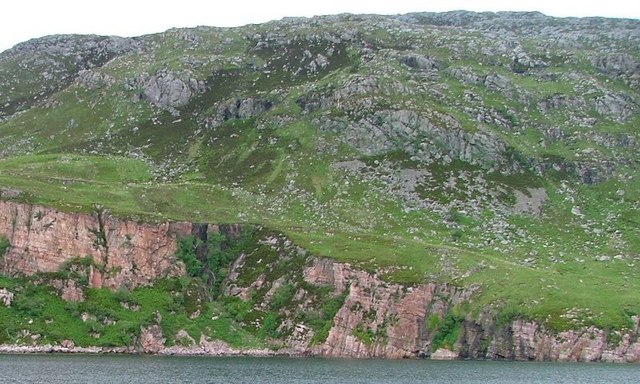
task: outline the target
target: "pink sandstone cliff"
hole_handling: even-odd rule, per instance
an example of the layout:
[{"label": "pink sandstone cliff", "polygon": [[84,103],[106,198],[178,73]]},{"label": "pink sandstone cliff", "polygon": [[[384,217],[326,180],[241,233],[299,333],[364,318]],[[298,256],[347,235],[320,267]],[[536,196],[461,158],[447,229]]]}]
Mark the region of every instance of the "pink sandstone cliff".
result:
[{"label": "pink sandstone cliff", "polygon": [[[404,358],[420,356],[444,359],[460,358],[553,361],[583,361],[640,362],[640,317],[634,317],[635,329],[621,335],[621,341],[614,344],[607,343],[605,332],[594,327],[557,333],[550,332],[534,322],[516,320],[500,329],[496,329],[495,321],[489,316],[483,315],[479,321],[468,317],[461,325],[460,336],[453,350],[440,349],[431,354],[431,343],[433,336],[427,325],[429,317],[433,315],[443,317],[452,306],[470,300],[475,288],[471,287],[464,290],[445,285],[427,284],[410,287],[387,283],[366,272],[353,269],[349,265],[325,259],[316,259],[304,271],[305,281],[315,284],[331,285],[339,292],[348,292],[344,304],[335,317],[327,341],[311,349],[312,354],[335,357],[367,357]],[[372,330],[377,337],[370,343],[366,343],[356,336],[356,328]]]},{"label": "pink sandstone cliff", "polygon": [[4,258],[2,269],[8,274],[20,273],[29,275],[38,272],[55,272],[66,261],[75,257],[92,257],[95,263],[104,267],[91,269],[90,284],[94,287],[108,287],[113,289],[123,286],[133,287],[142,284],[147,284],[160,277],[183,274],[183,266],[175,260],[176,243],[177,236],[190,234],[192,224],[184,223],[170,223],[148,224],[119,219],[100,209],[91,214],[77,213],[67,213],[45,207],[4,201],[0,201],[0,235],[8,239],[11,246]]}]

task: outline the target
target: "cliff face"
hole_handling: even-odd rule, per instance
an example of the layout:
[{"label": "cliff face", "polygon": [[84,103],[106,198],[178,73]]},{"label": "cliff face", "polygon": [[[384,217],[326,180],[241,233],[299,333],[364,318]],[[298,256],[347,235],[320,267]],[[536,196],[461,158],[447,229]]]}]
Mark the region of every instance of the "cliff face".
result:
[{"label": "cliff face", "polygon": [[305,269],[305,281],[314,284],[330,284],[339,292],[348,291],[344,304],[335,317],[329,336],[324,343],[311,349],[312,354],[335,357],[369,357],[402,358],[422,356],[437,359],[465,358],[550,361],[581,361],[640,362],[640,318],[635,317],[635,330],[620,336],[621,340],[616,343],[608,341],[605,331],[593,327],[557,333],[550,332],[536,322],[517,320],[499,327],[491,315],[483,314],[478,321],[468,316],[449,331],[454,335],[455,344],[446,348],[439,348],[432,353],[434,340],[438,337],[438,330],[429,328],[429,318],[446,318],[453,306],[472,299],[474,287],[464,290],[436,284],[427,284],[409,288],[395,284],[388,284],[365,272],[356,270],[345,264],[319,259]]},{"label": "cliff face", "polygon": [[426,352],[429,346],[425,319],[431,314],[444,315],[449,306],[457,304],[469,296],[473,290],[462,291],[445,286],[430,284],[409,288],[395,284],[388,284],[363,271],[355,270],[347,265],[324,259],[319,259],[305,269],[305,281],[314,284],[332,284],[338,293],[348,292],[344,303],[334,319],[334,324],[325,343],[313,349],[314,354],[335,357],[377,357],[398,358],[415,357]]},{"label": "cliff face", "polygon": [[[556,333],[535,322],[519,319],[498,323],[496,313],[486,311],[477,316],[457,314],[455,309],[472,301],[479,286],[462,288],[433,283],[411,286],[389,283],[372,274],[347,264],[310,256],[283,235],[262,231],[255,239],[255,248],[246,250],[232,263],[224,285],[224,294],[250,303],[253,321],[258,329],[264,326],[267,313],[278,314],[277,335],[270,340],[289,353],[337,357],[372,358],[414,358],[453,359],[457,358],[558,361],[640,362],[640,317],[634,317],[634,330],[617,334],[615,342],[602,330],[592,327]],[[2,267],[6,274],[28,274],[57,271],[66,261],[79,256],[91,256],[95,264],[90,268],[89,285],[93,287],[128,288],[148,284],[161,277],[185,275],[183,264],[175,259],[178,237],[205,231],[225,232],[217,226],[183,223],[144,224],[115,218],[99,208],[93,214],[67,213],[44,207],[10,202],[0,202],[0,234],[10,240],[11,246],[5,255]],[[202,335],[201,340],[184,347],[167,345],[167,339],[185,339],[184,335],[163,335],[161,316],[155,316],[157,324],[141,329],[141,350],[151,353],[224,353],[231,350],[224,343]],[[68,281],[61,291],[64,300],[82,301],[82,297],[75,297],[64,292],[76,292]],[[319,309],[335,298],[342,298],[334,313]],[[323,328],[313,324],[312,319],[327,316],[326,336],[320,337]],[[13,293],[0,291],[5,306],[11,305]],[[239,233],[239,227],[225,227],[227,232]],[[219,346],[212,349],[211,342]]]},{"label": "cliff face", "polygon": [[[435,359],[451,359],[462,358],[551,361],[583,361],[640,362],[639,318],[634,317],[634,328],[625,333],[610,334],[594,327],[583,328],[557,333],[538,323],[519,319],[499,321],[500,315],[487,309],[478,315],[458,313],[458,309],[473,302],[475,293],[481,288],[473,285],[463,288],[433,283],[409,286],[386,282],[372,274],[344,263],[322,258],[308,257],[305,252],[282,236],[266,235],[259,240],[257,248],[241,256],[232,266],[227,282],[227,294],[251,302],[256,311],[267,311],[279,308],[278,313],[282,321],[278,328],[282,336],[282,346],[296,353],[335,357],[374,358],[404,358],[427,357]],[[323,331],[309,320],[323,315],[321,308],[326,307],[326,298],[318,298],[319,289],[325,295],[344,298],[339,308],[329,322],[330,327],[325,339],[319,336]],[[292,302],[284,308],[274,305],[276,298],[288,285]]]},{"label": "cliff face", "polygon": [[56,272],[64,262],[76,257],[90,256],[99,268],[92,267],[89,280],[92,287],[108,287],[113,289],[147,284],[158,278],[183,274],[182,263],[175,263],[176,240],[178,236],[191,234],[191,224],[183,223],[163,223],[155,225],[124,220],[113,217],[103,210],[97,209],[93,214],[67,213],[45,207],[9,202],[0,201],[0,235],[6,237],[11,245],[4,259],[2,270],[7,274],[23,274],[30,275],[36,272]]}]

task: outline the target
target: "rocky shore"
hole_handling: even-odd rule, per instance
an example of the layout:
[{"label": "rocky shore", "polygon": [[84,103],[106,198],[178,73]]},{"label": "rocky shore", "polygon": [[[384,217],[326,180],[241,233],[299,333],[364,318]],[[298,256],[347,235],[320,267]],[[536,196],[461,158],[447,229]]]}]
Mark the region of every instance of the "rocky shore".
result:
[{"label": "rocky shore", "polygon": [[169,347],[157,352],[151,352],[140,349],[129,347],[85,347],[54,345],[49,344],[28,346],[26,345],[14,345],[6,344],[0,345],[0,354],[48,354],[52,353],[61,354],[140,354],[186,356],[250,356],[257,357],[280,356],[301,357],[305,355],[288,349],[284,350],[258,349],[235,349],[230,347],[224,342],[217,341],[206,346],[190,347],[181,347],[177,346]]}]

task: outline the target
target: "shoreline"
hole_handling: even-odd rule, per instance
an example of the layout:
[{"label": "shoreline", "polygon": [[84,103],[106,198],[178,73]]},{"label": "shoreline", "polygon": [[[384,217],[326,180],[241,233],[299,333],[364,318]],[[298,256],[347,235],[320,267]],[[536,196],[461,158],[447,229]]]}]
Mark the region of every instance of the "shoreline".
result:
[{"label": "shoreline", "polygon": [[179,346],[168,347],[159,351],[146,351],[129,347],[65,347],[58,345],[50,345],[50,344],[30,346],[22,345],[12,345],[2,344],[0,347],[0,355],[19,355],[42,354],[76,354],[99,355],[138,355],[161,356],[200,356],[223,357],[238,357],[242,356],[251,357],[275,357],[279,356],[288,357],[311,357],[312,355],[304,353],[287,350],[255,349],[239,350],[231,348],[216,349],[185,347],[177,347]]},{"label": "shoreline", "polygon": [[[307,351],[296,351],[289,349],[278,350],[266,349],[253,349],[239,350],[228,347],[212,350],[207,348],[174,346],[165,348],[162,350],[153,352],[129,347],[65,347],[58,345],[35,345],[29,346],[0,344],[0,355],[45,355],[49,354],[64,355],[102,355],[157,356],[198,357],[281,357],[300,358],[327,357],[312,354]],[[592,361],[575,361],[553,360],[538,361],[513,359],[513,360],[473,359],[456,357],[447,358],[416,357],[410,360],[451,361],[494,361],[517,362],[558,363],[568,363],[572,364],[579,363],[623,364],[638,364],[637,362],[623,361],[608,361],[604,360]],[[344,360],[353,359],[353,357],[330,357],[334,359]],[[396,359],[382,358],[382,360],[407,360],[405,359]],[[361,360],[368,360],[377,358],[365,358]]]}]

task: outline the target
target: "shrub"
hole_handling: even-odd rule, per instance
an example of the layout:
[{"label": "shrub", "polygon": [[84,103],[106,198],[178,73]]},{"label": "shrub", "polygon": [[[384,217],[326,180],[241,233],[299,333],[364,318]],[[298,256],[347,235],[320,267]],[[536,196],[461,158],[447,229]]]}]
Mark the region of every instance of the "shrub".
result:
[{"label": "shrub", "polygon": [[45,305],[45,300],[39,296],[31,297],[24,294],[19,294],[13,304],[16,309],[23,314],[28,317],[37,317],[41,314],[43,309]]},{"label": "shrub", "polygon": [[250,231],[237,238],[230,236],[226,236],[221,233],[213,233],[209,234],[206,242],[191,235],[179,240],[176,257],[184,263],[189,276],[197,278],[203,281],[209,288],[214,299],[219,295],[220,288],[224,279],[227,275],[230,263],[237,258],[241,251],[247,240],[250,240]]},{"label": "shrub", "polygon": [[360,323],[351,333],[360,341],[367,346],[371,346],[376,339],[376,335],[371,328],[364,328]]},{"label": "shrub", "polygon": [[242,322],[247,316],[249,312],[252,308],[252,303],[248,301],[244,301],[236,297],[226,297],[225,300],[225,308],[229,314],[235,321]]},{"label": "shrub", "polygon": [[285,284],[278,288],[275,292],[272,299],[271,304],[272,309],[276,310],[276,311],[282,308],[287,306],[291,301],[296,291],[294,286],[290,284]]},{"label": "shrub", "polygon": [[440,317],[436,314],[430,315],[427,321],[427,327],[429,331],[435,331],[438,327],[440,323]]},{"label": "shrub", "polygon": [[2,270],[3,266],[2,266],[4,258],[5,253],[6,253],[10,246],[10,242],[9,241],[6,237],[2,236],[0,236],[0,273]]},{"label": "shrub", "polygon": [[0,260],[2,257],[10,247],[10,243],[8,239],[6,237],[2,236],[0,236]]},{"label": "shrub", "polygon": [[277,338],[279,335],[277,329],[280,323],[280,318],[278,314],[274,312],[267,312],[264,318],[262,326],[259,331],[258,336],[264,338],[268,337],[273,338]]},{"label": "shrub", "polygon": [[449,312],[436,328],[436,332],[432,342],[432,348],[434,351],[442,347],[452,349],[459,337],[461,326],[464,320],[464,316],[453,312]]},{"label": "shrub", "polygon": [[338,296],[329,298],[322,306],[321,310],[322,316],[321,318],[311,322],[319,325],[314,327],[315,333],[311,340],[311,345],[316,345],[325,342],[333,325],[333,320],[337,313],[344,304],[347,294],[346,292]]},{"label": "shrub", "polygon": [[176,257],[184,263],[186,268],[187,273],[189,276],[196,277],[200,275],[203,266],[201,261],[197,258],[196,251],[197,245],[194,236],[190,235],[178,241],[178,249],[176,252]]}]

